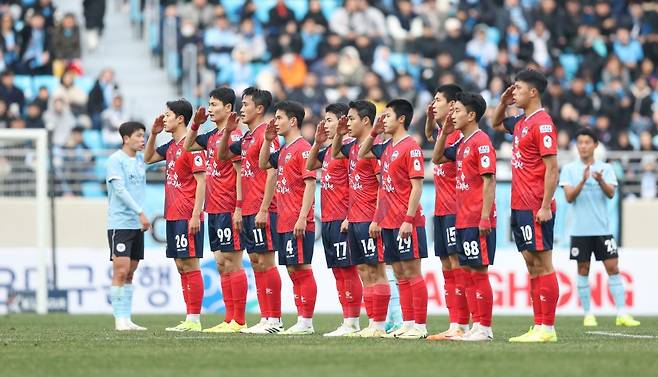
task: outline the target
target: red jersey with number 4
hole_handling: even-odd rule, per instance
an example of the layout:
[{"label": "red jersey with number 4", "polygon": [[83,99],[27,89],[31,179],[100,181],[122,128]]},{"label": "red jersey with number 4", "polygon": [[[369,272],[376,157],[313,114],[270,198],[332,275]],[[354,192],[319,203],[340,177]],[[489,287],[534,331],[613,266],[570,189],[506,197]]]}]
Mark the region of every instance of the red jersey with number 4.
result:
[{"label": "red jersey with number 4", "polygon": [[[445,155],[449,158],[454,158],[456,162],[456,203],[457,207],[456,222],[456,228],[461,229],[478,227],[480,222],[483,204],[483,180],[482,175],[489,174],[496,175],[496,156],[495,151],[488,135],[479,129],[467,138],[463,138],[457,143],[446,150]],[[490,214],[491,227],[496,227],[496,209],[494,200]]]},{"label": "red jersey with number 4", "polygon": [[[157,148],[157,153],[166,158],[165,210],[165,220],[187,220],[191,219],[194,207],[197,183],[193,173],[206,172],[206,160],[204,151],[189,152],[183,148],[185,137],[176,144],[173,140]],[[200,218],[203,219],[203,211],[201,211]]]},{"label": "red jersey with number 4", "polygon": [[[522,117],[514,124],[513,133],[514,138],[511,162],[512,168],[512,183],[511,208],[518,210],[530,210],[537,211],[541,206],[543,200],[546,169],[542,157],[557,155],[557,131],[551,117],[543,108],[526,117]],[[556,210],[555,200],[552,198],[551,205],[552,212]]]},{"label": "red jersey with number 4", "polygon": [[[298,139],[283,147],[275,153],[270,156],[270,164],[277,169],[277,180],[275,193],[278,205],[277,232],[282,233],[292,232],[299,216],[302,207],[303,197],[306,185],[305,179],[316,179],[316,172],[308,170],[306,166],[309,155],[311,146],[304,138],[300,137]],[[313,203],[306,217],[306,231],[315,232],[314,211],[314,205]]]},{"label": "red jersey with number 4", "polygon": [[[216,128],[209,132],[196,137],[196,143],[206,150],[207,157],[206,172],[206,188],[205,211],[212,214],[225,213],[231,213],[235,210],[236,192],[236,182],[237,174],[232,163],[240,161],[240,156],[236,156],[230,161],[221,161],[216,158],[216,144],[223,134],[225,129],[218,131]],[[236,129],[231,134],[229,139],[231,143],[238,142],[242,137],[242,133],[240,129]]]},{"label": "red jersey with number 4", "polygon": [[349,188],[349,198],[348,221],[353,223],[360,222],[372,222],[374,217],[377,203],[379,184],[377,177],[380,170],[379,162],[376,158],[368,159],[358,159],[359,144],[355,140],[342,146],[341,153],[349,159],[349,178],[348,182]]},{"label": "red jersey with number 4", "polygon": [[[382,207],[383,217],[379,225],[386,229],[399,229],[407,214],[412,187],[411,180],[424,177],[424,159],[422,151],[416,141],[408,135],[396,143],[391,140],[380,146],[373,147],[373,153],[381,160],[382,182],[382,189],[383,197],[380,197],[380,207]],[[419,203],[414,216],[413,226],[425,226],[425,220]]]},{"label": "red jersey with number 4", "polygon": [[[456,214],[455,184],[456,170],[456,162],[446,162],[446,163],[435,165],[433,170],[435,187],[435,207],[434,216],[440,216],[452,215]],[[446,145],[450,146],[459,141],[462,135],[458,130],[447,136]]]},{"label": "red jersey with number 4", "polygon": [[320,183],[321,195],[321,222],[328,222],[347,219],[349,201],[348,178],[349,161],[346,159],[336,159],[332,157],[332,148],[331,146],[319,152],[318,158],[322,163]]},{"label": "red jersey with number 4", "polygon": [[[241,155],[241,178],[243,203],[242,212],[244,216],[254,215],[258,213],[263,200],[267,177],[267,170],[260,169],[258,165],[260,149],[264,141],[264,135],[267,124],[263,123],[257,127],[252,131],[247,132],[240,142],[231,145],[231,151],[232,153]],[[276,199],[274,196],[268,209],[271,212],[277,212],[277,206]],[[279,148],[279,141],[276,137],[271,144],[271,153]]]}]

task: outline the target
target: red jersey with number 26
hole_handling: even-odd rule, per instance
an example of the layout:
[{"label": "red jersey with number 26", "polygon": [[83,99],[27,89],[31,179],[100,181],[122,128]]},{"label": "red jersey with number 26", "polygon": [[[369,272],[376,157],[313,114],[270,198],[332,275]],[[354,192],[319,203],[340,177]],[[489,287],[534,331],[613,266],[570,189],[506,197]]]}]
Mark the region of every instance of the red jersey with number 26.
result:
[{"label": "red jersey with number 26", "polygon": [[328,222],[340,220],[345,220],[347,217],[349,201],[348,182],[348,177],[349,161],[346,159],[336,159],[332,157],[332,148],[331,146],[319,152],[318,158],[322,163],[320,182],[321,194],[321,222]]},{"label": "red jersey with number 26", "polygon": [[[409,200],[412,189],[411,179],[424,178],[424,159],[422,151],[416,141],[408,135],[394,144],[393,139],[382,145],[373,147],[373,153],[381,160],[382,180],[382,189],[383,197],[380,197],[380,205],[383,210],[383,218],[379,225],[386,229],[399,229],[406,217],[409,205]],[[413,226],[425,226],[425,220],[420,203],[414,215]]]},{"label": "red jersey with number 26", "polygon": [[[504,124],[508,131],[513,134],[514,139],[511,162],[512,168],[512,181],[511,208],[517,210],[531,210],[536,211],[540,209],[543,200],[546,169],[542,158],[546,156],[557,155],[557,131],[549,114],[544,109],[540,109],[526,117],[506,119]],[[556,211],[556,204],[553,198],[551,204],[551,210]]]},{"label": "red jersey with number 26", "polygon": [[[440,216],[452,215],[456,214],[455,184],[456,172],[456,162],[445,162],[447,163],[439,164],[434,166],[435,200],[435,207],[434,216]],[[446,137],[446,145],[449,146],[454,144],[462,137],[461,132],[456,131]]]},{"label": "red jersey with number 26", "polygon": [[[304,138],[300,137],[298,139],[285,146],[270,156],[270,164],[277,169],[277,180],[275,194],[277,198],[278,207],[277,230],[278,233],[285,233],[292,232],[299,217],[302,205],[306,179],[316,179],[316,172],[308,170],[306,166],[309,155],[311,146]],[[306,216],[306,231],[315,232],[314,211],[314,204],[312,204],[310,209]]]},{"label": "red jersey with number 26", "polygon": [[[172,140],[157,148],[157,153],[166,158],[165,210],[165,216],[166,220],[187,220],[191,219],[194,207],[197,182],[193,173],[206,172],[206,164],[205,151],[189,152],[183,148],[185,138],[183,138],[177,143]],[[200,218],[203,219],[203,211],[200,211]]]},{"label": "red jersey with number 26", "polygon": [[[479,129],[467,138],[463,138],[457,143],[447,149],[444,154],[450,159],[455,159],[457,168],[456,175],[456,202],[457,206],[456,223],[456,228],[461,229],[478,227],[481,218],[483,203],[483,180],[482,175],[489,174],[496,175],[496,156],[495,151],[488,135]],[[496,209],[494,200],[490,214],[491,227],[496,227]]]}]

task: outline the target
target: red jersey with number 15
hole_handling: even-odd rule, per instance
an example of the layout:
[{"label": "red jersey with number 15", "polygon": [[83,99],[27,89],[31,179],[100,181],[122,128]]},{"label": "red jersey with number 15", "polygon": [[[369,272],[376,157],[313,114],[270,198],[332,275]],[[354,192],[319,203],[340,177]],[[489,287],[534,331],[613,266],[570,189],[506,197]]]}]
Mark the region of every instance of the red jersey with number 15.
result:
[{"label": "red jersey with number 15", "polygon": [[[434,216],[440,216],[452,215],[456,214],[455,184],[456,174],[456,162],[445,162],[447,163],[439,164],[434,166],[435,200],[435,207]],[[457,142],[462,137],[461,132],[457,131],[449,134],[446,140],[446,145],[450,146]]]},{"label": "red jersey with number 15", "polygon": [[[166,158],[165,208],[165,220],[190,220],[194,209],[197,183],[194,173],[205,172],[206,168],[205,151],[189,152],[183,148],[185,138],[183,138],[177,143],[172,140],[157,148],[157,153]],[[203,211],[200,211],[200,218],[203,219]]]},{"label": "red jersey with number 15", "polygon": [[377,176],[380,170],[379,162],[376,158],[366,159],[358,159],[359,144],[355,140],[342,146],[341,153],[349,159],[349,198],[348,221],[352,223],[363,222],[372,222],[375,214],[379,187],[379,183]]},{"label": "red jersey with number 15", "polygon": [[319,152],[318,158],[322,163],[320,182],[321,196],[321,222],[327,222],[341,220],[347,219],[349,201],[348,180],[349,160],[345,159],[336,159],[332,157],[332,148],[331,146]]},{"label": "red jersey with number 15", "polygon": [[[311,145],[301,137],[283,147],[275,153],[270,155],[270,164],[277,169],[277,180],[275,194],[277,198],[278,207],[277,230],[278,233],[285,233],[292,232],[297,221],[300,215],[306,183],[306,179],[316,179],[316,173],[307,169],[306,165],[310,152]],[[312,204],[310,209],[306,216],[306,231],[315,232],[314,211],[314,204]]]}]

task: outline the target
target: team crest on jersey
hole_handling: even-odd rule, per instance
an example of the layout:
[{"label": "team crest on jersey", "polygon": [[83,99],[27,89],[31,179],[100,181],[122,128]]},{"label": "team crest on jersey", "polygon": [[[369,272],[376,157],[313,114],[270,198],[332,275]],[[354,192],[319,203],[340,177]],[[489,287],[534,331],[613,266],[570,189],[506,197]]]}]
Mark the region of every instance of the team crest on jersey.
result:
[{"label": "team crest on jersey", "polygon": [[397,150],[393,152],[391,156],[391,161],[393,161],[399,156],[399,152]]},{"label": "team crest on jersey", "polygon": [[553,125],[547,124],[545,125],[540,125],[540,133],[551,133],[553,129],[552,126]]},{"label": "team crest on jersey", "polygon": [[463,156],[464,158],[468,156],[470,152],[470,147],[466,147],[463,153]]},{"label": "team crest on jersey", "polygon": [[310,154],[310,151],[305,151],[303,152],[302,153],[302,158],[304,159],[308,159]]},{"label": "team crest on jersey", "polygon": [[324,161],[322,165],[322,169],[327,169],[329,165],[330,164],[326,161]]},{"label": "team crest on jersey", "polygon": [[180,157],[180,156],[182,152],[181,148],[180,150],[179,148],[176,152],[176,158]]},{"label": "team crest on jersey", "polygon": [[291,153],[287,153],[284,160],[285,163],[289,163],[288,162],[291,158],[292,157]]},{"label": "team crest on jersey", "polygon": [[489,156],[485,156],[487,155],[481,157],[481,166],[484,168],[488,168],[490,165],[490,160]]},{"label": "team crest on jersey", "polygon": [[543,143],[546,148],[550,148],[552,146],[553,142],[552,137],[548,135],[545,135],[543,139]]},{"label": "team crest on jersey", "polygon": [[579,254],[579,248],[575,247],[571,248],[571,254],[573,257],[577,257]]},{"label": "team crest on jersey", "polygon": [[521,136],[524,137],[526,136],[528,132],[528,128],[526,127],[525,127],[522,129]]}]

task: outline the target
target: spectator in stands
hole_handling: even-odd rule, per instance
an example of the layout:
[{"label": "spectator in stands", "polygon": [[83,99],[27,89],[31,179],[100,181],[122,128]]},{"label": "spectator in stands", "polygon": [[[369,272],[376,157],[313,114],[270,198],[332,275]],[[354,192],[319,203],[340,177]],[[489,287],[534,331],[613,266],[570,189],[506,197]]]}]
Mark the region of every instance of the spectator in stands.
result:
[{"label": "spectator in stands", "polygon": [[0,101],[0,129],[8,128],[10,123],[10,119],[7,110],[7,105],[5,101],[1,100]]},{"label": "spectator in stands", "polygon": [[71,131],[69,138],[62,148],[62,177],[66,177],[64,184],[64,196],[80,196],[82,192],[80,184],[89,180],[92,176],[95,158],[89,147],[84,143],[83,132],[86,130],[81,126],[75,126]]},{"label": "spectator in stands", "polygon": [[69,139],[71,132],[76,125],[76,120],[67,103],[64,97],[56,95],[54,95],[50,109],[46,111],[43,117],[46,128],[53,132],[53,144],[56,146],[63,146]]},{"label": "spectator in stands", "polygon": [[52,59],[53,55],[52,48],[52,38],[51,33],[48,33],[45,27],[45,19],[43,15],[36,13],[29,18],[29,25],[22,30],[21,35],[22,40],[21,45],[20,67],[22,73],[33,75],[48,75],[52,74]]},{"label": "spectator in stands", "polygon": [[195,83],[195,89],[194,94],[197,99],[196,105],[206,104],[205,97],[210,91],[216,87],[216,71],[208,67],[206,63],[206,56],[202,53],[197,54],[197,79]]},{"label": "spectator in stands", "polygon": [[232,58],[230,63],[220,69],[217,78],[217,84],[222,85],[227,85],[232,88],[238,93],[241,93],[246,88],[255,84],[255,71],[253,65],[250,63],[251,59],[250,50],[245,47],[239,49],[237,48],[233,50]]},{"label": "spectator in stands", "polygon": [[286,26],[290,21],[296,22],[295,15],[291,9],[287,7],[284,0],[277,0],[275,5],[269,10],[268,15],[268,35],[277,36],[282,33],[283,33]]},{"label": "spectator in stands", "polygon": [[612,54],[608,59],[605,65],[601,74],[602,86],[605,87],[611,86],[610,85],[613,80],[617,80],[621,81],[622,85],[626,87],[626,86],[630,85],[630,74],[628,70],[621,62],[618,56]]},{"label": "spectator in stands", "polygon": [[320,78],[320,82],[322,86],[329,88],[334,88],[338,85],[339,81],[338,72],[338,65],[339,57],[338,53],[334,52],[329,52],[322,58],[322,60],[318,61],[311,66],[311,72]]},{"label": "spectator in stands", "polygon": [[45,86],[40,86],[38,89],[36,98],[33,101],[33,103],[37,104],[39,107],[42,113],[46,111],[48,108],[50,100],[50,94],[47,87]]},{"label": "spectator in stands", "polygon": [[85,20],[85,25],[87,32],[87,45],[92,52],[97,48],[100,35],[102,35],[104,28],[104,20],[106,4],[106,0],[83,0],[83,12]]},{"label": "spectator in stands", "polygon": [[300,54],[289,52],[280,57],[276,63],[278,75],[284,88],[288,91],[301,87],[304,83],[307,73],[307,66]]},{"label": "spectator in stands", "polygon": [[332,16],[330,26],[331,30],[347,40],[349,42],[354,42],[360,36],[366,36],[376,42],[383,40],[387,40],[387,34],[386,21],[384,16],[379,9],[370,6],[366,0],[345,0],[344,6],[335,10]]},{"label": "spectator in stands", "polygon": [[375,53],[375,57],[371,69],[376,73],[382,78],[384,82],[389,83],[393,82],[396,78],[396,72],[391,63],[390,55],[391,53],[389,47],[385,45],[381,45],[376,48]]},{"label": "spectator in stands", "polygon": [[[405,51],[407,42],[412,41],[414,36],[421,33],[423,22],[414,11],[413,6],[410,0],[401,0],[394,3],[395,11],[386,18],[388,32],[390,37],[395,43],[395,49],[398,51]],[[425,23],[431,27],[432,23]]]},{"label": "spectator in stands", "polygon": [[627,130],[621,130],[617,135],[615,141],[610,145],[610,149],[620,151],[633,151],[634,149],[630,143],[629,134]]},{"label": "spectator in stands", "polygon": [[270,45],[269,50],[274,61],[286,53],[292,53],[297,54],[301,52],[303,43],[298,28],[296,21],[289,21],[285,26],[284,30],[276,37],[276,43]]},{"label": "spectator in stands", "polygon": [[205,29],[211,27],[213,23],[213,6],[207,2],[209,0],[192,0],[191,2],[184,4],[180,7],[179,14],[181,18],[189,20],[199,29]]},{"label": "spectator in stands", "polygon": [[[540,20],[536,20],[534,23],[533,28],[526,34],[527,38],[533,45],[533,53],[532,58],[541,68],[545,70],[551,67],[551,56],[549,52],[549,44],[551,37],[551,33],[546,28],[546,24]],[[552,22],[554,25],[556,22]]]},{"label": "spectator in stands", "polygon": [[654,144],[653,141],[653,137],[650,131],[647,130],[643,131],[639,134],[640,146],[639,151],[654,151],[658,150]]},{"label": "spectator in stands", "polygon": [[216,68],[224,66],[230,63],[231,56],[231,52],[238,41],[238,36],[232,28],[225,14],[215,17],[214,27],[206,29],[204,36],[203,43],[207,56],[207,61],[210,66]]},{"label": "spectator in stands", "polygon": [[303,17],[302,23],[306,22],[307,20],[312,19],[316,25],[318,25],[321,29],[323,34],[328,31],[329,25],[327,20],[322,10],[322,5],[321,0],[309,0],[309,8],[307,14]]},{"label": "spectator in stands", "polygon": [[112,69],[106,68],[100,74],[89,94],[87,106],[87,111],[92,120],[92,126],[94,129],[101,130],[102,126],[101,115],[102,111],[106,109],[109,105],[119,89],[118,85],[115,81],[114,76],[114,72]]},{"label": "spectator in stands", "polygon": [[53,33],[53,51],[54,55],[53,68],[53,74],[60,78],[67,66],[72,60],[81,58],[80,32],[75,15],[71,13],[66,13],[60,23],[55,29]]},{"label": "spectator in stands", "polygon": [[79,87],[75,83],[75,76],[74,72],[70,70],[66,70],[63,74],[60,80],[60,85],[55,90],[52,96],[53,98],[58,97],[62,98],[64,102],[68,104],[73,114],[77,116],[86,112],[87,100],[87,94]]},{"label": "spectator in stands", "polygon": [[323,90],[319,86],[319,79],[315,74],[309,73],[306,77],[303,86],[292,91],[289,98],[303,104],[311,109],[309,116],[312,114],[314,115],[321,114],[323,109],[327,102],[327,100]]},{"label": "spectator in stands", "polygon": [[118,93],[114,98],[110,107],[104,110],[101,116],[102,122],[103,124],[102,137],[105,147],[114,148],[119,147],[122,143],[122,139],[118,132],[121,124],[130,120],[128,112],[124,105],[123,97]]},{"label": "spectator in stands", "polygon": [[632,37],[629,30],[623,27],[622,27],[617,30],[615,40],[613,44],[613,50],[623,64],[630,69],[634,69],[643,58],[643,53],[642,46],[636,38]]},{"label": "spectator in stands", "polygon": [[241,50],[248,50],[252,61],[262,61],[267,51],[266,43],[262,31],[257,31],[253,19],[249,18],[244,18],[240,23],[239,31],[234,49]]},{"label": "spectator in stands", "polygon": [[489,40],[487,34],[489,29],[487,25],[483,24],[479,24],[475,26],[473,39],[468,42],[466,46],[466,53],[475,58],[479,65],[485,68],[489,66],[496,58],[498,50],[495,44]]},{"label": "spectator in stands", "polygon": [[301,51],[301,55],[308,64],[317,61],[319,46],[323,39],[323,35],[325,28],[321,25],[316,23],[315,18],[307,18],[302,22],[300,37],[303,42]]},{"label": "spectator in stands", "polygon": [[577,111],[578,111],[579,115],[589,115],[593,113],[593,104],[591,99],[585,91],[585,80],[581,77],[575,77],[571,84],[571,87],[564,96],[564,102],[572,104]]},{"label": "spectator in stands", "polygon": [[[434,30],[428,22],[423,22],[422,27],[422,34],[420,35],[412,41],[413,50],[420,52],[421,55],[426,58],[431,59],[435,58],[437,54],[441,51],[441,45],[437,36]],[[449,51],[448,49],[443,51]]]},{"label": "spectator in stands", "polygon": [[5,12],[1,17],[0,32],[0,47],[3,57],[5,69],[11,69],[15,70],[19,61],[20,51],[20,35],[16,32],[13,18],[9,12]]},{"label": "spectator in stands", "polygon": [[33,129],[43,129],[45,126],[42,116],[43,114],[41,108],[39,104],[35,102],[31,102],[27,107],[26,115],[25,120],[25,127]]},{"label": "spectator in stands", "polygon": [[452,56],[454,62],[456,63],[461,61],[465,58],[466,41],[466,37],[463,35],[462,24],[457,18],[449,18],[445,23],[446,37],[442,39],[438,45],[438,51],[448,51]]},{"label": "spectator in stands", "polygon": [[7,105],[7,106],[11,112],[12,106],[16,106],[19,114],[22,113],[25,102],[25,98],[24,94],[22,90],[14,86],[14,79],[15,77],[13,72],[9,70],[4,70],[0,75],[0,97]]},{"label": "spectator in stands", "polygon": [[456,65],[455,70],[460,77],[460,81],[464,87],[472,91],[479,92],[485,88],[488,79],[486,71],[479,65],[473,57],[466,57]]},{"label": "spectator in stands", "polygon": [[31,0],[27,1],[23,1],[24,4],[31,4],[23,7],[23,12],[21,18],[25,19],[31,14],[38,13],[44,16],[45,26],[48,30],[49,29],[55,26],[55,18],[56,8],[54,4],[52,4],[52,0]]},{"label": "spectator in stands", "polygon": [[339,77],[339,81],[351,86],[359,85],[365,75],[366,69],[361,62],[358,51],[353,46],[348,46],[343,49],[340,54],[337,66],[337,70]]}]

